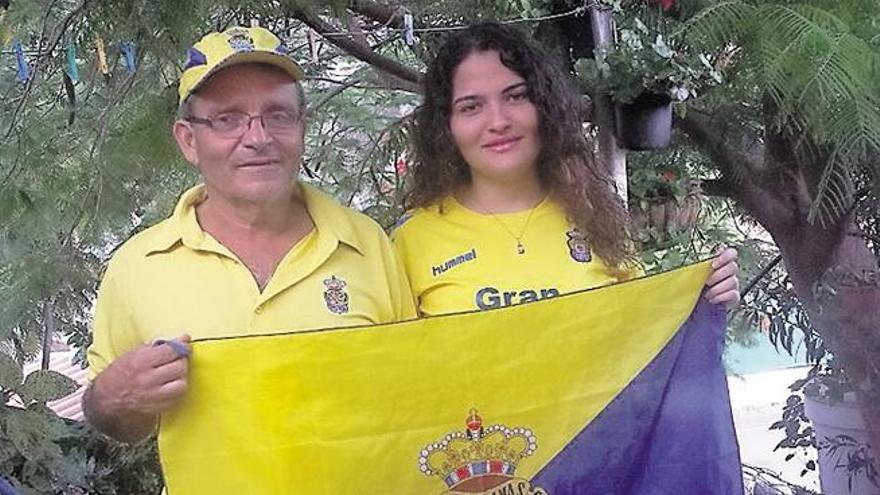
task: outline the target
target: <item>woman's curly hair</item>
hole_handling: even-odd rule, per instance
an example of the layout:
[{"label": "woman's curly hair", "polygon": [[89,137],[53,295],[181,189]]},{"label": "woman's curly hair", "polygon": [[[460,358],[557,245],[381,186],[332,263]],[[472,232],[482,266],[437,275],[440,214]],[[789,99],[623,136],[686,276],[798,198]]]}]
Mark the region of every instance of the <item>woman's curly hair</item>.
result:
[{"label": "woman's curly hair", "polygon": [[622,268],[629,264],[633,257],[628,230],[628,215],[606,170],[594,160],[592,146],[585,136],[583,121],[585,102],[571,84],[570,76],[560,70],[549,55],[514,28],[493,22],[484,22],[452,34],[439,49],[424,78],[424,102],[416,111],[412,135],[414,155],[412,159],[410,185],[405,201],[407,208],[424,207],[437,203],[471,180],[469,168],[457,147],[450,130],[454,73],[461,62],[473,52],[496,51],[505,66],[525,79],[529,98],[538,111],[541,149],[537,160],[539,179],[552,198],[562,205],[570,222],[585,234],[594,253],[610,265]]}]

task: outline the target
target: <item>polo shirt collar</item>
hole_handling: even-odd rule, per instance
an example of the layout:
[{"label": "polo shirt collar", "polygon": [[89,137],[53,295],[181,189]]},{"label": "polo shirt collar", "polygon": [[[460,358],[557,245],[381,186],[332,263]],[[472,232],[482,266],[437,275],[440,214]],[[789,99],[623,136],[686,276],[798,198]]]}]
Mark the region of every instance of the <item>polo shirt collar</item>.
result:
[{"label": "polo shirt collar", "polygon": [[[165,232],[155,238],[154,244],[147,254],[167,251],[180,244],[195,250],[220,251],[227,255],[228,250],[218,242],[204,232],[198,222],[196,214],[196,206],[206,198],[206,189],[202,183],[183,192],[169,220],[164,226]],[[308,211],[320,236],[327,235],[351,247],[363,256],[364,253],[363,244],[347,210],[327,194],[308,184],[298,182],[297,185],[300,189]]]},{"label": "polo shirt collar", "polygon": [[330,233],[337,239],[356,250],[361,256],[365,253],[362,241],[352,220],[352,213],[330,196],[311,185],[298,181],[306,206],[319,234]]}]

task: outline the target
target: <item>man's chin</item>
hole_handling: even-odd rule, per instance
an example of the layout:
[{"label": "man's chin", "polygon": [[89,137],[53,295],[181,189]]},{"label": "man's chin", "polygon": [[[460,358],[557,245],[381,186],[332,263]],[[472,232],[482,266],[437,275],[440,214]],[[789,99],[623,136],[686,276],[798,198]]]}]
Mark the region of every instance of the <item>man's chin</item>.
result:
[{"label": "man's chin", "polygon": [[241,202],[258,204],[261,203],[272,203],[289,199],[295,194],[295,178],[288,178],[283,180],[261,181],[250,181],[240,184],[232,190],[228,190],[224,195],[234,202]]}]

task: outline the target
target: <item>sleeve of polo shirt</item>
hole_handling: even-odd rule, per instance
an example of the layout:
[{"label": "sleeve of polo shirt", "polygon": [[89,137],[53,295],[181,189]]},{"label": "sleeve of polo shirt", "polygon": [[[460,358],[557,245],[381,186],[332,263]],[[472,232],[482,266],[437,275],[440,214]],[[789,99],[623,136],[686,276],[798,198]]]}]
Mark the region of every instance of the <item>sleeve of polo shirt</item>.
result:
[{"label": "sleeve of polo shirt", "polygon": [[89,367],[88,374],[90,380],[105,369],[119,356],[140,344],[137,338],[124,295],[117,278],[117,271],[111,262],[100,285],[95,308],[95,313],[93,321],[93,340],[88,349],[87,355]]},{"label": "sleeve of polo shirt", "polygon": [[395,316],[397,321],[403,321],[417,318],[418,315],[414,298],[411,289],[410,283],[403,265],[392,243],[386,238],[386,246],[384,250],[386,254],[386,266],[389,266],[388,275],[392,300],[395,307]]},{"label": "sleeve of polo shirt", "polygon": [[414,281],[410,272],[407,257],[408,253],[405,238],[399,225],[392,232],[390,236],[393,251],[398,269],[401,273],[401,276],[407,285],[407,291],[413,304],[414,318],[420,316],[418,309],[418,295],[415,288]]}]

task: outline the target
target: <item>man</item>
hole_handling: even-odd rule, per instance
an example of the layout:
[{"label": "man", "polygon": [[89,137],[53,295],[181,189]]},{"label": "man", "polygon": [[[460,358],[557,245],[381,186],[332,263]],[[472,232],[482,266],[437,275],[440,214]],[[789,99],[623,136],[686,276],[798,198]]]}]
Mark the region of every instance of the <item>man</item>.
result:
[{"label": "man", "polygon": [[170,218],[128,240],[113,257],[103,279],[96,307],[93,344],[88,351],[92,380],[83,400],[86,415],[98,429],[122,441],[139,441],[153,433],[160,414],[175,406],[186,393],[189,344],[191,339],[382,323],[415,317],[409,286],[383,230],[365,216],[342,207],[322,193],[296,180],[303,155],[305,103],[301,87],[302,69],[287,56],[279,40],[267,30],[255,26],[208,34],[190,50],[179,88],[180,108],[172,130],[184,158],[199,170],[205,183],[184,193]]}]

